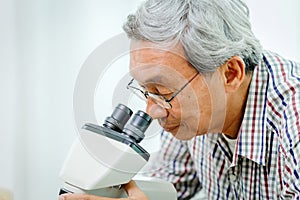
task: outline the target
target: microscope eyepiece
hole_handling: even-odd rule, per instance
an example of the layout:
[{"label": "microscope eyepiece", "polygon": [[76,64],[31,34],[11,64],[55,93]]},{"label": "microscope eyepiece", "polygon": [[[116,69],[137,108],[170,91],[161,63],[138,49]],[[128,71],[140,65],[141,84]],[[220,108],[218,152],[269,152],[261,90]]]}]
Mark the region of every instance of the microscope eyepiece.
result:
[{"label": "microscope eyepiece", "polygon": [[123,132],[122,131],[125,125],[133,113],[131,109],[130,109],[126,106],[122,104],[118,104],[118,106],[116,107],[111,115],[112,116],[110,116],[106,118],[104,123],[103,126],[114,130],[119,132]]},{"label": "microscope eyepiece", "polygon": [[144,133],[149,126],[152,121],[152,118],[146,113],[142,111],[137,111],[129,122],[128,121],[133,113],[131,109],[130,109],[126,106],[122,104],[119,104],[113,111],[113,112],[110,116],[105,119],[103,126],[105,127],[126,135],[130,137],[132,139],[137,143],[138,143],[145,137]]},{"label": "microscope eyepiece", "polygon": [[145,137],[144,133],[149,126],[152,121],[152,118],[146,113],[142,111],[137,111],[130,122],[126,124],[124,129],[123,132],[132,138],[138,143]]}]

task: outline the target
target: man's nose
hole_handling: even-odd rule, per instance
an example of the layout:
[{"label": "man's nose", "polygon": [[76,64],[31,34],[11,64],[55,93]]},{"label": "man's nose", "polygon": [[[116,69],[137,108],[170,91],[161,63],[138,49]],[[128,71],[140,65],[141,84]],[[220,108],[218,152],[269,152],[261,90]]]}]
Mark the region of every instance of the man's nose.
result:
[{"label": "man's nose", "polygon": [[148,99],[147,104],[146,111],[153,119],[157,119],[167,117],[167,110],[158,105],[150,99]]}]

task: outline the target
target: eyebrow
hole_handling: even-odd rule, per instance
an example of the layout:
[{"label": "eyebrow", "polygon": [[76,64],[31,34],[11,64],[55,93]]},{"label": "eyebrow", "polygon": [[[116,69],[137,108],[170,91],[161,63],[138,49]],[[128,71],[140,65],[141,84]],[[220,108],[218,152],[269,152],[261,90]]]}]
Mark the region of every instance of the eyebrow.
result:
[{"label": "eyebrow", "polygon": [[[148,79],[147,79],[142,83],[135,79],[140,86],[145,87],[148,85],[146,84],[157,84],[167,89],[173,91],[171,92],[176,92],[179,90],[172,85],[170,83],[166,78],[161,75],[159,75]],[[154,94],[156,93],[151,93]]]},{"label": "eyebrow", "polygon": [[141,81],[137,78],[133,76],[132,75],[131,73],[131,77],[137,82],[141,85],[143,85],[151,83],[161,83],[159,84],[164,83],[166,83],[166,81],[164,81],[165,79],[166,78],[161,75],[157,75],[153,77],[151,77],[145,80]]},{"label": "eyebrow", "polygon": [[162,83],[164,79],[165,81],[165,78],[164,78],[160,75],[157,76],[153,77],[152,77],[148,79],[147,78],[144,82],[144,84],[151,83]]}]

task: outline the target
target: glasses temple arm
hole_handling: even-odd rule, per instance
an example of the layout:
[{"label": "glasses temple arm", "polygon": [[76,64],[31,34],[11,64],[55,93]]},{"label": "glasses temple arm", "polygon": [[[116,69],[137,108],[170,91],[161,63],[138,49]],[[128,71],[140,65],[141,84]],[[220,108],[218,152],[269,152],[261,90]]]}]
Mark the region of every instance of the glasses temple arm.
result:
[{"label": "glasses temple arm", "polygon": [[190,80],[186,83],[185,84],[181,89],[174,93],[170,99],[166,100],[165,101],[169,103],[171,101],[186,87],[199,73],[198,71]]}]

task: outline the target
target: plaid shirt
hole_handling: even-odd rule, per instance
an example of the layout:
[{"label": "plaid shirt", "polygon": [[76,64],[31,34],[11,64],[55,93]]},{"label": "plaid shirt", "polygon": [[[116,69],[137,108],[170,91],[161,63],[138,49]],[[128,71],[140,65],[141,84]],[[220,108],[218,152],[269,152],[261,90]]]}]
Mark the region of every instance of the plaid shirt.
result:
[{"label": "plaid shirt", "polygon": [[231,152],[228,144],[222,134],[208,134],[196,137],[188,141],[181,141],[174,138],[169,133],[163,132],[161,136],[161,150],[152,166],[154,170],[153,176],[163,178],[173,183],[178,192],[178,199],[189,199],[202,188],[209,199],[300,199],[300,92],[300,64],[284,59],[276,54],[265,51],[260,65],[254,70],[247,101],[245,112],[236,143],[235,151]]}]

